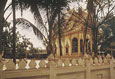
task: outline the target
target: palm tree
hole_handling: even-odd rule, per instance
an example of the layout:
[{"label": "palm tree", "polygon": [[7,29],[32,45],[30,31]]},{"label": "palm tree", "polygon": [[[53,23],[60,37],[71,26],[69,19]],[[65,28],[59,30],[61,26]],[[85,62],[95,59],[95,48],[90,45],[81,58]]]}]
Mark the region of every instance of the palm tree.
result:
[{"label": "palm tree", "polygon": [[2,39],[3,27],[5,26],[4,19],[4,11],[7,1],[8,0],[0,0],[0,54],[1,54],[3,50],[2,46],[2,42],[3,38]]},{"label": "palm tree", "polygon": [[[49,33],[48,40],[49,38],[48,42],[49,40],[47,48],[48,51],[47,51],[49,55],[52,51],[52,33],[55,19],[56,19],[59,12],[62,12],[59,10],[63,9],[61,8],[66,6],[68,1],[66,0],[61,1],[61,3],[60,5],[60,1],[56,0],[44,0],[40,1],[38,0],[34,2],[31,0],[30,0],[27,2],[24,1],[26,0],[21,1],[23,0],[19,0],[20,2],[19,3],[21,4],[18,4],[22,6],[21,7],[22,9],[24,7],[29,8],[30,7],[31,12],[35,13],[34,14],[36,20],[37,19],[39,23],[40,22],[42,26],[42,23],[44,27],[44,24],[42,20],[42,18],[37,18],[36,17],[40,17],[41,16],[39,10],[39,8],[38,6],[43,6],[41,7],[40,8],[41,8],[45,10],[47,18],[47,21],[49,29]],[[27,4],[25,4],[22,3],[26,3]],[[24,5],[21,5],[22,4],[23,4]]]},{"label": "palm tree", "polygon": [[13,16],[13,51],[12,49],[13,57],[13,61],[16,65],[16,55],[15,57],[16,53],[16,32],[15,34],[16,30],[16,19],[15,6],[15,0],[12,0],[12,4]]},{"label": "palm tree", "polygon": [[[60,17],[61,13],[61,10],[62,12],[63,8],[67,6],[68,1],[66,0],[58,0],[58,7],[57,5],[58,11],[58,30],[59,42],[60,54],[60,58],[62,56],[62,52],[61,39],[61,15]],[[62,4],[61,5],[61,3],[62,3]]]},{"label": "palm tree", "polygon": [[[23,9],[28,9],[29,8],[32,13],[33,14],[36,21],[37,21],[38,25],[40,25],[40,26],[38,27],[43,28],[45,27],[40,13],[39,9],[44,9],[46,11],[48,24],[49,28],[49,35],[48,40],[49,38],[48,45],[48,51],[49,49],[48,53],[49,55],[52,51],[52,32],[54,24],[54,20],[56,19],[58,11],[59,10],[57,6],[58,6],[59,3],[58,0],[34,0],[36,1],[30,0],[15,0],[17,1],[13,0],[15,1],[15,6],[16,8],[20,8],[21,9],[21,13],[23,13]],[[65,6],[65,3],[61,2],[61,6],[59,7]],[[7,0],[4,0],[2,1],[3,4],[3,1],[6,1],[7,3]],[[44,27],[40,27],[41,26],[42,26]]]}]

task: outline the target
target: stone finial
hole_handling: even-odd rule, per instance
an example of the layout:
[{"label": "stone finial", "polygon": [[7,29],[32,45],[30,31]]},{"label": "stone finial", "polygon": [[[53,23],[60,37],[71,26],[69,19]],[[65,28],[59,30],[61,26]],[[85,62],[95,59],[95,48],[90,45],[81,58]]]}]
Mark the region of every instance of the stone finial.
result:
[{"label": "stone finial", "polygon": [[109,54],[108,53],[106,57],[108,62],[109,63],[110,63],[111,55]]},{"label": "stone finial", "polygon": [[64,62],[64,66],[67,67],[69,66],[70,62],[67,58]]},{"label": "stone finial", "polygon": [[107,54],[106,58],[109,59],[111,58],[111,55],[109,54]]},{"label": "stone finial", "polygon": [[19,63],[19,65],[18,63],[19,69],[25,69],[27,63],[26,62],[23,58]]},{"label": "stone finial", "polygon": [[54,60],[54,55],[51,53],[48,57],[49,62],[50,60]]},{"label": "stone finial", "polygon": [[115,60],[113,56],[111,60],[114,62],[115,62]]},{"label": "stone finial", "polygon": [[102,64],[103,62],[102,58],[103,57],[99,56],[99,63]]},{"label": "stone finial", "polygon": [[46,67],[46,63],[45,60],[41,60],[39,64],[40,68],[45,68]]},{"label": "stone finial", "polygon": [[95,65],[98,65],[98,60],[96,56],[94,60]]},{"label": "stone finial", "polygon": [[63,63],[61,59],[59,59],[57,63],[58,68],[59,67],[62,67]]},{"label": "stone finial", "polygon": [[88,59],[89,58],[88,54],[85,53],[84,55],[84,59]]},{"label": "stone finial", "polygon": [[76,62],[77,63],[75,59],[72,59],[71,64],[72,62],[72,66],[76,66]]},{"label": "stone finial", "polygon": [[104,64],[108,64],[107,58],[105,56],[104,60]]},{"label": "stone finial", "polygon": [[16,69],[16,65],[14,64],[12,59],[10,59],[6,65],[7,70],[15,70]]},{"label": "stone finial", "polygon": [[89,61],[92,66],[93,64],[93,59],[91,57]]},{"label": "stone finial", "polygon": [[32,59],[29,64],[29,66],[31,69],[35,69],[36,67],[36,63],[34,59]]},{"label": "stone finial", "polygon": [[83,66],[84,66],[85,63],[84,63],[83,59],[79,58],[78,61],[78,65]]}]

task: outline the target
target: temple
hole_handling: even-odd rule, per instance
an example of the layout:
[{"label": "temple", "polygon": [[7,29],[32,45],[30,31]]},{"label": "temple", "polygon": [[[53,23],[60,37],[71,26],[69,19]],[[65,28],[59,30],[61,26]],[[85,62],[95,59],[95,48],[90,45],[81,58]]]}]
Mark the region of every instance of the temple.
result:
[{"label": "temple", "polygon": [[[61,36],[62,50],[62,57],[75,57],[82,56],[83,54],[83,47],[84,35],[85,27],[85,23],[84,21],[87,16],[86,12],[83,12],[82,9],[79,9],[78,12],[73,9],[69,10],[71,9],[67,10],[67,13],[65,13],[63,25],[63,31]],[[86,37],[86,52],[91,53],[92,51],[92,37],[91,30],[88,26]],[[55,42],[56,48],[55,56],[58,57],[60,56],[59,46],[59,42],[58,35]]]}]

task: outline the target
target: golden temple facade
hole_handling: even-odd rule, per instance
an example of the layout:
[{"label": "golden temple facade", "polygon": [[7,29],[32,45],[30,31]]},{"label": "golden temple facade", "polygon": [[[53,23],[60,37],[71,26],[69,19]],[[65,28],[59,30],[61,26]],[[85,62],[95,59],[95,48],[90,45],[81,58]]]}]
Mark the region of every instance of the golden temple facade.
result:
[{"label": "golden temple facade", "polygon": [[[61,36],[62,52],[62,57],[77,57],[83,55],[83,45],[84,37],[85,23],[82,17],[82,16],[86,17],[86,13],[81,10],[80,9],[77,13],[73,8],[72,10],[68,10],[68,11],[64,17],[65,22],[63,24],[64,27],[63,32]],[[88,28],[86,36],[86,52],[91,53],[92,49],[92,36],[90,28]],[[58,57],[60,56],[59,41],[58,36],[56,39],[55,46],[56,44],[56,49],[55,56]]]}]

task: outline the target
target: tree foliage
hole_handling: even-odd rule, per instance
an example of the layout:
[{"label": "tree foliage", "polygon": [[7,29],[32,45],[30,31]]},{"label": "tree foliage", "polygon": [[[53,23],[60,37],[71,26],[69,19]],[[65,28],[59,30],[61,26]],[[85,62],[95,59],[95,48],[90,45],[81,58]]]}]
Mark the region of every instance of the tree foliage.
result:
[{"label": "tree foliage", "polygon": [[[27,37],[26,39],[24,35],[23,37],[20,33],[19,35],[19,32],[16,32],[16,57],[21,58],[21,57],[18,57],[26,54],[30,52],[27,52],[32,49],[33,48],[34,48],[32,43],[31,43]],[[11,57],[12,58],[13,57],[12,52],[13,40],[12,33],[13,35],[12,31],[12,28],[8,27],[6,28],[4,28],[3,37],[4,41],[3,39],[3,47],[4,53],[4,57]],[[23,56],[23,57],[24,58],[26,56]]]},{"label": "tree foliage", "polygon": [[113,16],[110,16],[114,18],[110,21],[104,24],[100,27],[101,31],[101,32],[98,42],[99,40],[99,45],[101,45],[101,51],[104,51],[108,49],[106,48],[112,48],[110,44],[113,42],[115,42],[115,16],[111,15]]}]

